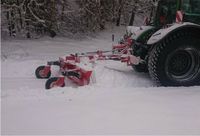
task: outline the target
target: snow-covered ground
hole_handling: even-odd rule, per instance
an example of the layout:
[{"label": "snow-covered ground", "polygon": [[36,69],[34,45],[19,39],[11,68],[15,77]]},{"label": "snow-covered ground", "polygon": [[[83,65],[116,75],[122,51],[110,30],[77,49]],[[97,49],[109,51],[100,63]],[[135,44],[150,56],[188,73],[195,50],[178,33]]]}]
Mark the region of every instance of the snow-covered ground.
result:
[{"label": "snow-covered ground", "polygon": [[[63,38],[44,38],[36,40],[18,40],[2,41],[1,46],[1,99],[2,105],[1,120],[2,134],[6,135],[11,134],[19,135],[50,134],[56,135],[63,134],[137,134],[148,134],[157,135],[175,134],[173,135],[184,134],[189,135],[193,134],[200,135],[200,87],[179,87],[175,88],[169,87],[156,87],[147,74],[137,73],[122,63],[114,61],[99,61],[95,68],[96,82],[87,86],[79,87],[67,80],[66,81],[67,88],[57,88],[49,90],[44,89],[45,80],[40,80],[35,78],[34,72],[37,66],[44,64],[49,60],[55,60],[59,57],[71,53],[90,51],[98,49],[106,50],[111,48],[111,33],[117,33],[117,38],[119,33],[125,31],[122,29],[116,31],[112,30],[109,32],[103,32],[95,38],[88,38],[85,40],[75,40]],[[57,76],[56,74],[57,68],[54,68],[53,76]]]}]

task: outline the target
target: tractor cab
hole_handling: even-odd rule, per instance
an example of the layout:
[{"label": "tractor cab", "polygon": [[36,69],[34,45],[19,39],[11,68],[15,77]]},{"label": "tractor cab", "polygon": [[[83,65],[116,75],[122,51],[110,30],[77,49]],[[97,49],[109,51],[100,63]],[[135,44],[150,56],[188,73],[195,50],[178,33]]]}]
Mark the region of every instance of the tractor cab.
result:
[{"label": "tractor cab", "polygon": [[153,25],[157,27],[161,27],[168,24],[172,24],[172,23],[176,22],[177,12],[177,11],[181,11],[181,12],[183,15],[182,21],[185,22],[190,22],[198,24],[200,24],[200,0],[160,0],[157,5],[156,10],[153,21]]},{"label": "tractor cab", "polygon": [[160,27],[158,26],[163,26],[167,24],[173,24],[171,23],[175,22],[176,18],[176,12],[179,7],[178,6],[177,1],[173,0],[161,0],[158,2],[158,6],[156,11],[157,11],[155,15],[154,23],[153,23],[154,25]]}]

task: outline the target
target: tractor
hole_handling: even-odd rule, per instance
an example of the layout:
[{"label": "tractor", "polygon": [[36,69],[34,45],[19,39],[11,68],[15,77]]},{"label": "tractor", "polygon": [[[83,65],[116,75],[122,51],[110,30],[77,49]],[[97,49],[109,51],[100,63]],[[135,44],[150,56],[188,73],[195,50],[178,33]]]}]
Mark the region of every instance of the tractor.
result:
[{"label": "tractor", "polygon": [[150,16],[146,20],[146,25],[138,27],[134,26],[128,26],[126,32],[125,36],[130,36],[133,41],[132,48],[132,55],[140,59],[131,66],[137,71],[140,72],[149,72],[150,77],[159,85],[164,86],[187,86],[200,85],[200,0],[158,0],[152,10]]}]

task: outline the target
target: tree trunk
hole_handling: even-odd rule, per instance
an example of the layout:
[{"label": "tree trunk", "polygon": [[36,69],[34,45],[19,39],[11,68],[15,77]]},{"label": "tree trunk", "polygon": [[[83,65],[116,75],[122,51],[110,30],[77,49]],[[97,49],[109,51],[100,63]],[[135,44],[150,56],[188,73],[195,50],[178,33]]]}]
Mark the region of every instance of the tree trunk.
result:
[{"label": "tree trunk", "polygon": [[[22,17],[21,9],[20,8],[18,9],[19,17],[20,24],[21,30],[23,28],[23,24]],[[19,6],[20,5],[19,0],[17,0],[17,5]]]},{"label": "tree trunk", "polygon": [[123,6],[123,0],[119,0],[119,8],[116,22],[116,26],[119,26],[121,21],[121,17]]},{"label": "tree trunk", "polygon": [[99,24],[100,30],[104,30],[105,28],[105,16],[104,11],[105,13],[104,5],[105,5],[104,1],[100,1],[99,10]]},{"label": "tree trunk", "polygon": [[63,0],[62,10],[61,17],[61,21],[64,21],[64,17],[65,5],[66,4],[65,0]]},{"label": "tree trunk", "polygon": [[57,24],[56,20],[57,22],[56,17],[56,1],[55,0],[51,0],[51,6],[50,4],[51,10],[50,14],[51,14],[50,20],[50,24],[48,30],[50,34],[51,37],[55,37],[56,35],[56,33],[54,29],[57,28]]},{"label": "tree trunk", "polygon": [[113,24],[116,20],[115,13],[115,7],[116,9],[115,5],[116,7],[115,3],[116,4],[114,0],[112,0],[112,22]]},{"label": "tree trunk", "polygon": [[12,36],[12,31],[10,17],[10,11],[7,11],[6,17],[8,22],[8,27],[9,35]]},{"label": "tree trunk", "polygon": [[116,26],[119,26],[120,25],[121,17],[122,9],[120,8],[118,12],[118,16],[117,19]]},{"label": "tree trunk", "polygon": [[134,10],[132,10],[131,17],[129,22],[129,26],[133,26],[133,23],[135,18],[135,14]]},{"label": "tree trunk", "polygon": [[52,0],[52,6],[51,4],[52,8],[51,6],[52,9],[51,16],[52,14],[51,19],[51,27],[53,27],[55,25],[56,21],[56,7],[55,2],[56,4],[55,0]]}]

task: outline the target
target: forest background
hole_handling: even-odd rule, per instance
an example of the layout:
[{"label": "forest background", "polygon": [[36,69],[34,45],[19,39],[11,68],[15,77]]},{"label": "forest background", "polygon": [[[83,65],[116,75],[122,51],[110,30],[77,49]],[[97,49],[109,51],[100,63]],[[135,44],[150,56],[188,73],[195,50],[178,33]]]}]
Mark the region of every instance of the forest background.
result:
[{"label": "forest background", "polygon": [[154,6],[155,0],[1,0],[1,31],[2,37],[14,37],[37,38],[42,36],[47,35],[54,37],[58,35],[63,36],[69,36],[87,34],[96,32],[107,29],[110,27],[125,25],[124,26],[130,25],[129,26],[137,24],[138,20],[141,23],[147,14],[150,14],[150,9]]}]

